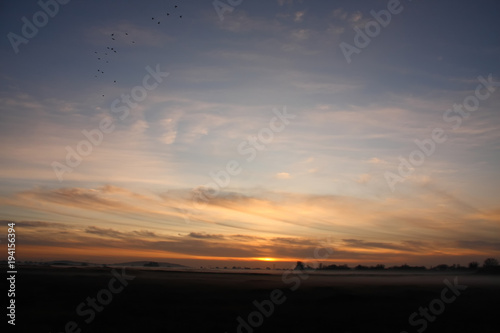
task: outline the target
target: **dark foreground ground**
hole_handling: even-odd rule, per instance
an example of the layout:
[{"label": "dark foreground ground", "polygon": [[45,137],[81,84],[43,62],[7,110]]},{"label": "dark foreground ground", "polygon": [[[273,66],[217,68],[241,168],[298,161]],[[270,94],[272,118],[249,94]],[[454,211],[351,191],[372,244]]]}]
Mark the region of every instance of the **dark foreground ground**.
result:
[{"label": "dark foreground ground", "polygon": [[[458,275],[458,284],[468,286],[465,290],[443,291],[448,286],[443,282],[446,278],[453,286],[456,275],[350,275],[319,276],[311,274],[302,278],[294,273],[283,277],[283,273],[275,275],[150,271],[125,270],[126,275],[134,275],[134,279],[121,283],[112,273],[112,268],[70,268],[24,267],[18,271],[16,286],[16,324],[14,332],[51,332],[203,332],[352,332],[443,332],[498,333],[500,326],[498,316],[500,293],[500,276]],[[413,312],[433,306],[436,316],[429,310],[427,317],[416,314],[412,326],[408,321]],[[256,300],[262,306],[261,311],[252,303]],[[96,298],[95,310],[91,307],[92,298]],[[239,327],[238,316],[246,322]],[[273,299],[280,304],[270,305]],[[442,294],[448,302],[442,301]],[[114,269],[121,274],[122,269]]]}]

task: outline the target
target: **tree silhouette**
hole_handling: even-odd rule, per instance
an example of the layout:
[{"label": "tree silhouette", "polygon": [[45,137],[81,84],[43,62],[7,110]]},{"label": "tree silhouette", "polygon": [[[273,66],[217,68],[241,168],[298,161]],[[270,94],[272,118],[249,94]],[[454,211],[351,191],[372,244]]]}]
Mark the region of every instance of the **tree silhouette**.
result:
[{"label": "tree silhouette", "polygon": [[475,261],[471,262],[470,262],[468,266],[470,268],[468,269],[474,270],[478,268],[479,267],[479,263]]},{"label": "tree silhouette", "polygon": [[483,266],[485,268],[490,267],[494,267],[499,265],[499,261],[494,258],[488,258],[484,261]]},{"label": "tree silhouette", "polygon": [[297,261],[296,268],[295,266],[294,270],[303,270],[305,269],[304,265],[301,261]]}]

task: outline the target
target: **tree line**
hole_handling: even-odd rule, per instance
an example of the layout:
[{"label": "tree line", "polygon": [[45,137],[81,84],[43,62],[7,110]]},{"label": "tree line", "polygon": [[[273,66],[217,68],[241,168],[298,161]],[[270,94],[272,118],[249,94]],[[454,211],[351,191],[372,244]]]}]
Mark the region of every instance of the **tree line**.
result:
[{"label": "tree line", "polygon": [[321,262],[318,267],[314,268],[298,260],[295,270],[334,270],[345,271],[349,270],[364,271],[470,271],[490,273],[500,273],[500,266],[498,260],[494,258],[486,258],[481,266],[477,261],[470,262],[466,267],[459,264],[448,265],[446,264],[441,264],[428,268],[425,266],[411,266],[406,264],[399,266],[395,266],[387,267],[381,263],[374,266],[356,265],[358,266],[351,267],[346,264],[338,265],[334,264],[330,265],[323,265]]}]

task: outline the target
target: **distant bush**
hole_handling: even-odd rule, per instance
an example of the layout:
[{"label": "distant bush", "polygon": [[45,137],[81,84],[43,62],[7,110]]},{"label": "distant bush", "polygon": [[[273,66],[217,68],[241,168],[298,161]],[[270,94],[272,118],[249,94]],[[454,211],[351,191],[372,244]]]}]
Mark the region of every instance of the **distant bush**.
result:
[{"label": "distant bush", "polygon": [[479,263],[475,261],[474,262],[470,262],[468,266],[469,269],[473,270],[477,270],[479,266]]},{"label": "distant bush", "polygon": [[159,263],[157,262],[150,262],[143,265],[146,267],[159,267]]},{"label": "distant bush", "polygon": [[334,265],[324,266],[320,269],[325,270],[350,270],[351,268],[344,264],[345,265],[338,265],[332,264]]},{"label": "distant bush", "polygon": [[500,266],[499,265],[499,261],[493,258],[488,258],[484,261],[483,266],[483,268],[492,267]]}]

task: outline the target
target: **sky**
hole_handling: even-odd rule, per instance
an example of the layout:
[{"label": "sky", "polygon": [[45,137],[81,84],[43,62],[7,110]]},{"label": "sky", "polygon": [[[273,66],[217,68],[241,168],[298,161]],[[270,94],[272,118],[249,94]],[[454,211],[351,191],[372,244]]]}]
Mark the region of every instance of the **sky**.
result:
[{"label": "sky", "polygon": [[337,264],[435,265],[440,263],[464,265],[500,255],[500,114],[500,39],[499,2],[495,0],[461,1],[353,1],[285,0],[253,1],[76,1],[6,1],[0,3],[1,55],[0,74],[0,217],[5,241],[8,221],[16,222],[17,260],[72,260],[105,263],[140,260],[153,260],[189,265],[267,265],[308,259]]}]

